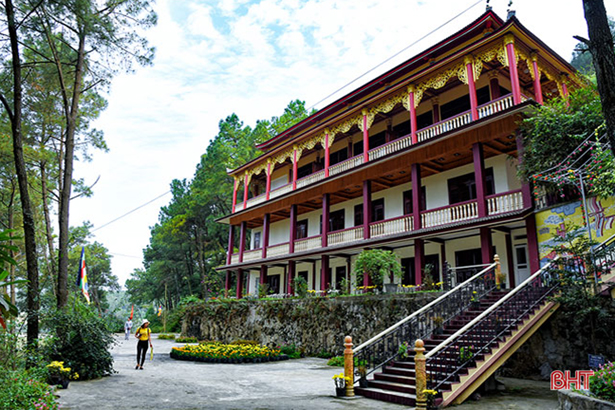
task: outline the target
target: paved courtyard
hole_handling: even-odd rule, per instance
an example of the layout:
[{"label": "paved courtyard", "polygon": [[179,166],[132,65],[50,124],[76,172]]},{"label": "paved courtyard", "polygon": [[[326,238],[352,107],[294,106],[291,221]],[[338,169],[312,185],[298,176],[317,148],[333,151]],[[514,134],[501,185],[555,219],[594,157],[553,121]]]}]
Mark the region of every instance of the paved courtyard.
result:
[{"label": "paved courtyard", "polygon": [[[135,370],[136,340],[124,341],[122,336],[118,338],[119,343],[113,350],[116,374],[98,380],[77,382],[72,382],[67,390],[58,390],[62,409],[106,410],[112,409],[295,409],[401,409],[406,407],[362,398],[347,400],[334,397],[333,375],[342,369],[326,366],[326,360],[313,358],[258,364],[211,364],[172,360],[168,357],[171,347],[177,344],[173,341],[159,340],[153,334],[154,360],[149,362],[149,354],[143,370]],[[544,386],[539,384],[513,381],[522,384],[510,393],[500,393],[455,408],[476,410],[483,409],[557,409],[555,395],[545,395]]]}]

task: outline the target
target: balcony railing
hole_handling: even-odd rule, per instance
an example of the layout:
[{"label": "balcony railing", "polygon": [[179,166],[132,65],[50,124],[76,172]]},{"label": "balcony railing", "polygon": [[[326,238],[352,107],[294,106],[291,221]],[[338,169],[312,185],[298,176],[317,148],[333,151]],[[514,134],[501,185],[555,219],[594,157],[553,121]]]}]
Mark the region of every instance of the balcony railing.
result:
[{"label": "balcony railing", "polygon": [[477,207],[477,201],[475,200],[449,206],[443,207],[428,211],[424,211],[421,215],[422,219],[422,226],[426,228],[434,226],[443,225],[463,221],[469,219],[475,218],[478,216]]},{"label": "balcony railing", "polygon": [[519,210],[523,208],[523,198],[521,190],[516,191],[508,192],[507,193],[495,195],[487,197],[487,207],[488,215],[495,215],[514,211]]},{"label": "balcony railing", "polygon": [[245,251],[243,255],[243,262],[247,262],[259,259],[263,258],[262,257],[262,248],[258,248],[258,249],[251,250],[249,251]]},{"label": "balcony railing", "polygon": [[369,151],[369,159],[370,161],[386,156],[395,152],[400,151],[408,147],[412,144],[411,136],[407,136],[402,138],[392,141],[381,146],[373,149]]},{"label": "balcony railing", "polygon": [[478,107],[479,118],[483,118],[505,110],[513,106],[513,98],[511,93],[507,95],[499,98],[488,103],[482,105]]},{"label": "balcony railing", "polygon": [[318,235],[307,238],[299,239],[295,241],[295,245],[294,246],[295,252],[299,252],[311,250],[320,248],[322,245],[322,240],[321,235]]},{"label": "balcony railing", "polygon": [[413,231],[413,220],[412,216],[402,216],[396,218],[370,223],[370,237],[377,237],[405,232]]},{"label": "balcony railing", "polygon": [[231,257],[231,264],[235,264],[239,263],[239,254],[233,254]]},{"label": "balcony railing", "polygon": [[291,191],[292,191],[292,183],[287,183],[289,184],[284,185],[273,190],[271,190],[270,195],[270,199],[272,199],[283,195]]},{"label": "balcony railing", "polygon": [[284,255],[289,253],[289,243],[287,242],[285,243],[273,245],[267,248],[267,257],[274,257]]},{"label": "balcony railing", "polygon": [[325,170],[321,170],[321,171],[316,172],[307,176],[297,180],[297,189],[306,186],[310,185],[324,179]]},{"label": "balcony railing", "polygon": [[439,135],[465,125],[471,122],[471,115],[470,111],[467,111],[451,118],[441,121],[426,128],[417,132],[417,138],[418,142],[426,141]]},{"label": "balcony railing", "polygon": [[341,162],[329,167],[329,177],[343,172],[358,166],[363,163],[363,155],[361,154]]},{"label": "balcony railing", "polygon": [[261,195],[248,199],[246,203],[246,209],[253,206],[257,205],[263,202],[265,202],[266,198],[266,196],[265,194],[261,194]]},{"label": "balcony railing", "polygon": [[360,227],[355,227],[337,231],[328,234],[328,245],[330,246],[352,242],[364,239],[363,238],[363,226],[358,226]]}]

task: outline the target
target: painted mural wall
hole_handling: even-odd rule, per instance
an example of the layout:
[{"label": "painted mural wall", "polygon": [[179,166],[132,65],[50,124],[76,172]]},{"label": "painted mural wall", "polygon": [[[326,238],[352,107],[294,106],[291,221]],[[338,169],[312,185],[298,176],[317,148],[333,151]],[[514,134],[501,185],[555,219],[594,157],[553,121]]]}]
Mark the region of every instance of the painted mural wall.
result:
[{"label": "painted mural wall", "polygon": [[[553,239],[558,236],[562,237],[566,231],[566,224],[569,227],[575,226],[577,230],[586,231],[583,216],[582,201],[577,201],[544,210],[536,213],[536,218],[541,266],[545,264],[555,256],[551,250],[555,244]],[[615,198],[611,197],[606,199],[590,198],[587,201],[588,213],[590,224],[592,239],[599,242],[603,242],[615,233],[615,228],[614,224],[615,216]]]}]

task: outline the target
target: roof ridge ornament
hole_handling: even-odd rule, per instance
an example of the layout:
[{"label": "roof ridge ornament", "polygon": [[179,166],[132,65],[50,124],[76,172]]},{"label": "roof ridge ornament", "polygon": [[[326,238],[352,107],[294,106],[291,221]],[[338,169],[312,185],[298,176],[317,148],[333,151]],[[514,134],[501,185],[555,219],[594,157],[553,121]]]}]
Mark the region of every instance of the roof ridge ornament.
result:
[{"label": "roof ridge ornament", "polygon": [[509,20],[516,15],[516,11],[512,9],[513,1],[514,0],[510,0],[508,4],[507,15],[507,21]]}]

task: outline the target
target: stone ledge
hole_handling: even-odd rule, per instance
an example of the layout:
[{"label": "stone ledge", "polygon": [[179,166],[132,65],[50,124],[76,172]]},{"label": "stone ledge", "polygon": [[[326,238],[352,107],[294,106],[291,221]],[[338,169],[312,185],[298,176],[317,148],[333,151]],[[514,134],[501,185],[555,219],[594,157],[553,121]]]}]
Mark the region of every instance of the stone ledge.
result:
[{"label": "stone ledge", "polygon": [[559,410],[615,410],[615,403],[601,400],[568,390],[559,390],[558,392]]}]

